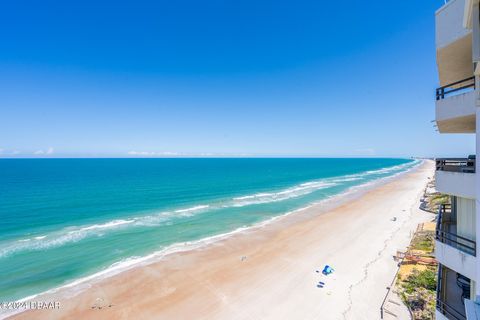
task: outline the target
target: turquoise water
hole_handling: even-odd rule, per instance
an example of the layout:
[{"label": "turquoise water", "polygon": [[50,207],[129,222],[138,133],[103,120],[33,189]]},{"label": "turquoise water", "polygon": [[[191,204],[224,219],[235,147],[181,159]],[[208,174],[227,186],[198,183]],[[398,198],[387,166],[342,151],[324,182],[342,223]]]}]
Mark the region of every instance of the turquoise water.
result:
[{"label": "turquoise water", "polygon": [[419,162],[405,159],[324,159],[2,159],[0,163],[0,301],[19,299],[51,289],[109,268],[114,264],[162,250],[174,244],[202,239],[254,224],[328,198],[360,185],[407,170]]}]

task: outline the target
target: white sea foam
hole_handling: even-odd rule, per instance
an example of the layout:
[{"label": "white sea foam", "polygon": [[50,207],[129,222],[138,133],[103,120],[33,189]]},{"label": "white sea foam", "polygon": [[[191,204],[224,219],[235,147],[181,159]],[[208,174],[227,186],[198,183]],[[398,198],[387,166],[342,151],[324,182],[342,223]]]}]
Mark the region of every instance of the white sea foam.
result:
[{"label": "white sea foam", "polygon": [[69,232],[70,234],[78,232],[94,230],[99,230],[104,229],[115,228],[115,227],[127,224],[133,223],[135,220],[131,219],[133,220],[115,220],[102,224],[96,224],[89,226],[80,228],[79,230],[74,230]]},{"label": "white sea foam", "polygon": [[189,208],[185,209],[181,209],[174,211],[177,213],[186,213],[199,211],[211,207],[208,205],[199,205]]},{"label": "white sea foam", "polygon": [[303,196],[307,195],[316,191],[339,185],[346,182],[367,179],[371,176],[386,174],[397,171],[403,173],[405,168],[414,167],[420,163],[417,159],[416,161],[396,166],[367,171],[360,173],[305,182],[289,188],[275,192],[264,192],[232,198],[231,200],[221,203],[197,205],[173,211],[165,211],[155,214],[151,214],[123,219],[117,219],[101,224],[95,224],[87,226],[74,227],[68,227],[61,230],[44,235],[36,236],[32,238],[21,239],[4,244],[0,244],[0,258],[8,256],[17,252],[28,250],[34,251],[57,247],[67,244],[80,241],[87,237],[100,237],[109,232],[117,231],[130,226],[137,227],[157,227],[163,225],[174,223],[174,219],[179,219],[188,217],[211,210],[234,207],[242,207],[281,201]]},{"label": "white sea foam", "polygon": [[240,197],[236,197],[232,199],[234,200],[240,200],[253,199],[259,197],[269,196],[274,195],[271,193],[256,193],[258,194],[244,196]]},{"label": "white sea foam", "polygon": [[[253,230],[258,228],[262,228],[271,223],[286,216],[303,211],[311,207],[311,205],[291,211],[279,216],[276,216],[252,226],[247,226],[241,227],[229,232],[200,239],[195,241],[191,241],[176,243],[145,256],[133,256],[114,263],[102,270],[91,275],[77,279],[62,286],[51,289],[44,292],[29,296],[17,301],[22,302],[33,300],[38,297],[48,294],[54,294],[60,291],[67,296],[73,296],[85,289],[90,287],[90,283],[113,276],[133,268],[153,263],[158,261],[171,254],[199,249],[207,246],[213,243],[223,240],[240,233]],[[19,312],[18,310],[0,310],[0,320]]]},{"label": "white sea foam", "polygon": [[224,207],[242,207],[250,205],[268,203],[282,201],[298,197],[309,194],[318,190],[334,186],[337,184],[334,182],[314,181],[312,182],[302,183],[302,184],[289,188],[277,192],[267,193],[264,192],[246,196],[238,197],[232,199],[233,201],[224,205]]},{"label": "white sea foam", "polygon": [[347,175],[338,177],[326,178],[315,181],[309,181],[287,189],[273,193],[261,193],[233,198],[234,202],[223,206],[226,207],[232,206],[235,207],[241,207],[250,205],[267,203],[285,200],[306,195],[319,190],[335,186],[346,182],[350,182],[369,178],[370,177],[378,175],[386,174],[397,171],[402,171],[406,168],[414,165],[419,162],[416,159],[415,161],[400,165],[367,171],[356,174]]},{"label": "white sea foam", "polygon": [[36,236],[33,238],[20,239],[14,242],[11,242],[4,245],[0,246],[0,258],[5,257],[17,252],[26,250],[35,251],[58,247],[68,243],[79,241],[90,235],[102,236],[103,233],[97,231],[102,231],[110,229],[114,229],[133,222],[135,220],[114,220],[103,224],[95,224],[90,226],[80,227],[69,227],[46,235]]},{"label": "white sea foam", "polygon": [[135,226],[152,227],[156,227],[158,226],[172,223],[172,219],[175,219],[188,217],[216,208],[215,206],[207,205],[198,205],[189,208],[174,210],[176,211],[163,211],[155,214],[151,214],[137,217],[133,218]]}]

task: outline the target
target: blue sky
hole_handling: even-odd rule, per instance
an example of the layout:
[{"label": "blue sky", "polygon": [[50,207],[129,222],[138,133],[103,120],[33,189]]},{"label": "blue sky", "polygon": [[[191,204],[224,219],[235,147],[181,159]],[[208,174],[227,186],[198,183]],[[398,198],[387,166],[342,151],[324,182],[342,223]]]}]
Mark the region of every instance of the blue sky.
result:
[{"label": "blue sky", "polygon": [[434,31],[434,13],[443,1],[317,1],[94,1],[18,1],[5,2],[0,13],[0,157],[230,155],[396,156],[464,156],[474,152],[474,135],[439,135],[430,121],[434,119],[434,90],[438,83],[435,62]]}]

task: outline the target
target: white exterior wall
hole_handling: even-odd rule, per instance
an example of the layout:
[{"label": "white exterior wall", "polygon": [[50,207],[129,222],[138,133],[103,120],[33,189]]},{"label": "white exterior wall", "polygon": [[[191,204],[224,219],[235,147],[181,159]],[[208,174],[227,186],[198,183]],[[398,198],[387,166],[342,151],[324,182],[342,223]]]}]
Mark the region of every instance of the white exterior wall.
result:
[{"label": "white exterior wall", "polygon": [[475,193],[476,195],[475,186],[476,182],[475,182],[477,174],[471,173],[452,172],[444,171],[437,171],[435,176],[436,182],[436,188],[439,192],[464,198],[475,199]]},{"label": "white exterior wall", "polygon": [[472,41],[472,57],[474,63],[480,61],[480,37],[478,36],[480,33],[480,24],[479,19],[471,19],[471,17],[479,17],[479,9],[478,0],[474,1],[475,0],[467,0],[465,14],[471,14],[470,19],[464,18],[464,20],[470,20],[468,21],[464,21],[464,25],[466,24],[471,26],[473,34]]},{"label": "white exterior wall", "polygon": [[437,49],[444,47],[456,40],[465,36],[472,31],[468,29],[464,28],[463,22],[464,18],[465,0],[451,0],[437,11],[435,15],[436,31],[436,37],[435,37]]},{"label": "white exterior wall", "polygon": [[[479,172],[480,167],[478,155],[478,150],[480,150],[480,143],[479,132],[477,129],[476,136],[476,157],[478,160],[476,162],[476,172]],[[475,174],[476,178],[475,185],[475,194],[480,196],[480,175]],[[476,217],[480,217],[480,197],[477,196],[475,200],[476,202]],[[476,127],[480,129],[480,109],[478,106],[476,109]],[[477,303],[480,302],[480,285],[475,286],[476,295],[475,299]],[[476,229],[476,234],[480,234],[480,219],[477,218],[475,223]],[[476,271],[477,279],[480,279],[480,263],[476,263]],[[480,247],[478,244],[476,248],[476,253],[477,257],[480,256]],[[476,82],[478,86],[478,76],[476,76]],[[479,34],[474,36],[480,36]]]},{"label": "white exterior wall", "polygon": [[470,299],[474,301],[475,301],[475,299],[476,281],[472,280],[471,279],[470,288]]},{"label": "white exterior wall", "polygon": [[477,259],[475,257],[447,244],[445,244],[439,241],[435,241],[435,256],[438,262],[450,269],[467,277],[472,280],[476,280],[477,276],[476,271]]},{"label": "white exterior wall", "polygon": [[460,117],[470,116],[475,114],[475,104],[476,92],[472,90],[472,91],[461,94],[446,97],[440,100],[436,100],[436,120],[440,121],[452,119]]},{"label": "white exterior wall", "polygon": [[[480,57],[480,24],[479,17],[480,19],[479,0],[467,0],[465,8],[465,15],[470,11],[473,17],[464,17],[464,22],[470,22],[473,31],[472,38],[472,58],[474,63],[478,61]],[[476,234],[480,234],[480,178],[476,173],[475,188],[476,210],[476,220],[475,224],[476,228]],[[476,128],[480,128],[480,95],[479,90],[475,90],[476,105]],[[476,172],[479,172],[480,168],[478,150],[480,150],[479,130],[476,130],[476,158],[478,159],[476,162]],[[475,297],[473,298],[476,303],[480,303],[480,285],[475,284]],[[480,82],[478,63],[475,67],[475,80],[476,88],[479,88]],[[480,263],[477,262],[476,267],[477,280],[480,275]],[[476,252],[478,258],[480,254],[480,247],[477,243]],[[470,317],[477,320],[477,317]],[[469,313],[467,307],[467,315]]]},{"label": "white exterior wall", "polygon": [[465,304],[466,316],[468,320],[480,319],[480,306],[472,301],[473,300],[465,300]]}]

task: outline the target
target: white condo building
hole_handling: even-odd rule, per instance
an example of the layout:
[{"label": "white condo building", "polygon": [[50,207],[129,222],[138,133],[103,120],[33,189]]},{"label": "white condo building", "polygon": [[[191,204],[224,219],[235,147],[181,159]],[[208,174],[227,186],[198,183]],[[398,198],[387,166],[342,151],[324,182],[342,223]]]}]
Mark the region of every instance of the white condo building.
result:
[{"label": "white condo building", "polygon": [[[451,205],[445,205],[440,208],[437,222],[435,254],[439,264],[437,294],[436,319],[480,319],[480,262],[477,258],[480,254],[476,241],[476,234],[480,235],[480,205],[477,201],[480,197],[479,169],[476,164],[475,154],[464,158],[448,159],[436,159],[436,184],[438,191],[451,195]],[[480,28],[479,0],[450,0],[435,12],[436,34],[436,55],[440,87],[436,91],[436,122],[439,132],[443,134],[463,133],[476,134],[476,150],[480,150],[480,141],[476,128],[480,128],[476,125],[480,118],[480,98],[478,89],[480,77]]]}]

